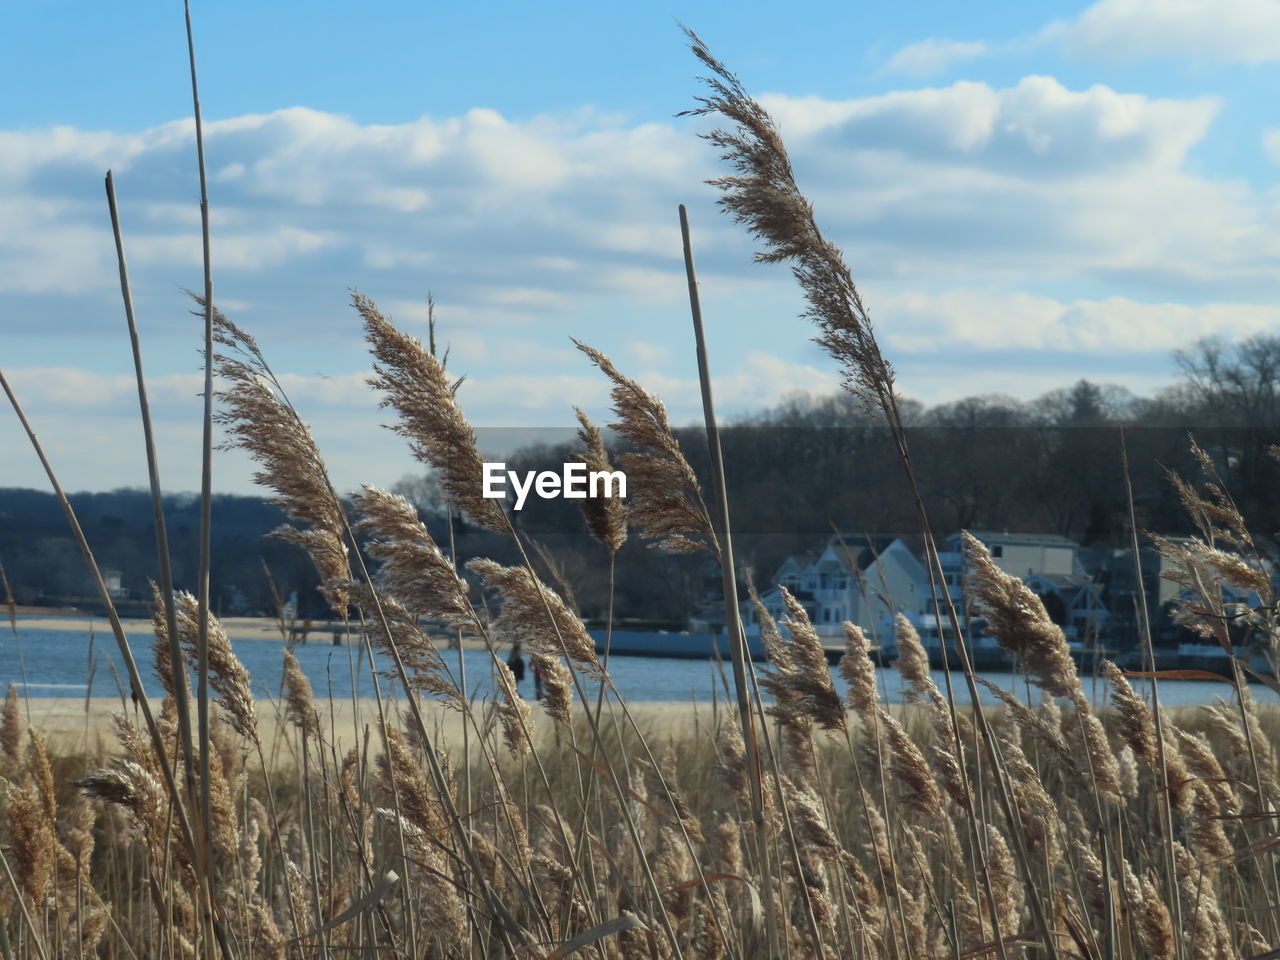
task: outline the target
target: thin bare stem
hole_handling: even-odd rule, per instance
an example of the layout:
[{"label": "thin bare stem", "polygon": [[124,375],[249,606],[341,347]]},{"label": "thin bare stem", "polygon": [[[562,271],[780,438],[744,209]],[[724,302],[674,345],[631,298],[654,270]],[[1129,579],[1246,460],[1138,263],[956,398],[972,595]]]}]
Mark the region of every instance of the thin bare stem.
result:
[{"label": "thin bare stem", "polygon": [[[204,293],[204,364],[198,588],[199,612],[197,662],[197,704],[201,794],[200,815],[202,842],[198,854],[202,874],[207,880],[209,875],[209,847],[207,839],[212,830],[210,779],[209,647],[210,583],[212,518],[213,386],[214,353],[213,344],[213,318],[214,312],[209,209],[202,116],[199,97],[194,40],[189,0],[184,0],[184,9],[195,128],[199,179]],[[209,887],[208,894],[211,901],[213,890]],[[210,901],[208,910],[214,912]]]},{"label": "thin bare stem", "polygon": [[177,709],[186,787],[194,805],[196,795],[194,755],[185,664],[179,639],[171,563],[157,457],[138,334],[112,171],[107,171],[105,184],[117,255],[122,296],[133,355],[147,460],[160,585],[170,650],[171,682]]},{"label": "thin bare stem", "polygon": [[[761,867],[762,893],[766,903],[772,903],[773,880],[764,810],[762,766],[745,665],[748,656],[745,637],[740,618],[722,451],[715,413],[699,296],[686,207],[681,203],[679,213],[684,258],[696,348],[702,403],[712,471],[712,492],[715,503],[713,519],[719,550],[726,625],[735,693],[743,735],[748,751],[747,765],[751,784],[752,815]],[[766,929],[771,956],[779,953],[778,933],[772,910],[765,909]]]}]

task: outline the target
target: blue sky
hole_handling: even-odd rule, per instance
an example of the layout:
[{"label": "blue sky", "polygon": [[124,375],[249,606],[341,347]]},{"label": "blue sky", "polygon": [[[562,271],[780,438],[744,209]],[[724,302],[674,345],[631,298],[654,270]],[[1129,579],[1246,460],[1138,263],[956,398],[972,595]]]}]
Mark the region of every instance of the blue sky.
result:
[{"label": "blue sky", "polygon": [[[721,408],[732,415],[800,390],[833,391],[838,373],[814,344],[786,269],[752,265],[750,242],[714,208],[715,153],[696,136],[705,123],[672,116],[692,103],[698,70],[675,24],[693,26],[775,115],[826,232],[845,248],[906,394],[932,403],[983,392],[1031,397],[1084,376],[1150,393],[1175,377],[1170,352],[1207,333],[1235,337],[1276,330],[1280,290],[1275,95],[1280,66],[1280,1],[1103,0],[1091,4],[790,4],[600,4],[374,5],[197,3],[194,10],[209,155],[217,300],[261,342],[315,429],[340,487],[389,482],[414,469],[362,382],[368,363],[346,295],[357,287],[419,334],[430,289],[456,370],[469,376],[460,398],[475,423],[490,428],[567,426],[573,402],[605,419],[606,386],[569,345],[570,335],[594,344],[665,399],[677,423],[697,418],[697,394],[674,209],[682,201],[691,209]],[[198,484],[198,329],[180,290],[200,286],[197,196],[181,5],[138,0],[125,8],[48,0],[9,9],[0,43],[0,85],[13,92],[0,113],[0,358],[70,488],[104,489],[146,483],[101,176],[115,169],[168,487],[189,490]],[[9,416],[0,416],[0,485],[44,485]],[[230,453],[216,467],[218,489],[248,492],[250,467]]]}]

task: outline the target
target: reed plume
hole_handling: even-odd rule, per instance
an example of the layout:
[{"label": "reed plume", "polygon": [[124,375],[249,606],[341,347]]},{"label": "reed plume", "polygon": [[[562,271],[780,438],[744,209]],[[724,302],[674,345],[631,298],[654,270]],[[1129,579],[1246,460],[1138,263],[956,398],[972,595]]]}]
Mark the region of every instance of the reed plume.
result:
[{"label": "reed plume", "polygon": [[524,567],[505,567],[491,560],[479,558],[468,562],[467,567],[482,577],[485,585],[496,590],[502,601],[502,608],[495,629],[551,656],[563,654],[594,677],[603,677],[604,673],[597,656],[594,642],[580,619],[570,611],[559,596]]},{"label": "reed plume", "polygon": [[532,747],[527,733],[529,717],[531,713],[530,707],[518,692],[515,679],[506,663],[495,658],[492,664],[497,676],[499,692],[498,708],[498,717],[502,727],[504,742],[513,756],[518,756],[528,753]]},{"label": "reed plume", "polygon": [[1062,852],[1060,838],[1064,832],[1057,805],[1047,792],[1040,772],[1036,769],[1018,744],[1006,739],[1001,743],[1025,842],[1030,853],[1052,870],[1061,858]]},{"label": "reed plume", "polygon": [[1157,735],[1154,720],[1145,702],[1138,697],[1119,668],[1111,660],[1104,660],[1099,671],[1112,684],[1112,702],[1116,711],[1118,732],[1131,748],[1136,759],[1148,766],[1154,766],[1158,760]]},{"label": "reed plume", "polygon": [[292,652],[285,650],[283,656],[283,679],[285,691],[286,714],[289,720],[299,727],[304,737],[315,737],[320,731],[320,719],[314,704],[314,698],[311,684]]},{"label": "reed plume", "polygon": [[[1119,802],[1121,793],[1119,767],[1108,741],[1106,732],[1100,720],[1089,708],[1082,695],[1064,715],[1060,726],[1070,751],[1079,758],[1081,766],[1100,795],[1112,801]],[[1166,748],[1166,760],[1170,752]]]},{"label": "reed plume", "polygon": [[907,683],[906,700],[911,701],[927,701],[939,694],[932,680],[929,660],[915,628],[903,613],[898,613],[895,617],[895,639],[898,655],[894,666]]},{"label": "reed plume", "polygon": [[403,735],[394,726],[388,725],[386,729],[385,750],[379,757],[379,769],[387,794],[395,796],[403,816],[436,842],[447,841],[448,830],[443,812],[426,779],[412,755],[410,748]]},{"label": "reed plume", "polygon": [[1040,598],[1020,580],[998,568],[984,544],[966,532],[963,541],[968,568],[966,575],[967,588],[977,603],[990,633],[1002,647],[1021,660],[1032,679],[1053,696],[1074,699],[1081,696],[1078,676],[1061,628],[1050,619]]},{"label": "reed plume", "polygon": [[475,625],[475,615],[469,599],[467,585],[458,574],[453,564],[442,552],[418,516],[415,508],[404,498],[366,483],[360,491],[352,495],[352,501],[360,517],[356,527],[371,535],[365,547],[368,554],[382,563],[377,576],[382,586],[414,616],[441,620],[458,629],[469,629]]},{"label": "reed plume", "polygon": [[726,715],[722,720],[716,733],[716,751],[718,761],[715,768],[716,778],[737,800],[745,808],[748,802],[748,792],[749,782],[746,764],[746,748],[740,726],[732,715]]},{"label": "reed plume", "polygon": [[[350,588],[353,600],[366,614],[364,629],[372,646],[393,661],[398,656],[412,689],[438,698],[447,706],[460,710],[465,709],[466,699],[444,661],[435,643],[426,631],[419,626],[418,618],[393,597],[377,589],[371,590],[365,583],[353,583]],[[398,679],[399,675],[395,669],[384,669],[381,674],[390,679]]]},{"label": "reed plume", "polygon": [[899,654],[895,666],[908,685],[903,698],[909,702],[923,700],[928,706],[928,713],[933,735],[928,751],[929,761],[939,785],[959,804],[966,806],[969,800],[968,789],[962,766],[962,751],[956,747],[957,733],[962,744],[972,739],[972,723],[958,713],[953,721],[948,708],[948,703],[933,681],[928,658],[914,627],[902,612],[895,616],[895,640]]},{"label": "reed plume", "polygon": [[[208,659],[210,670],[210,685],[217,695],[215,700],[234,729],[254,745],[260,745],[256,712],[250,674],[235,654],[220,622],[210,614],[208,621]],[[197,599],[186,591],[179,591],[175,598],[179,640],[190,664],[196,662],[199,631],[199,609]],[[161,659],[161,649],[167,647],[167,636],[161,637],[162,630],[167,634],[162,603],[153,608],[153,626],[157,633],[156,651],[157,665]]]},{"label": "reed plume", "polygon": [[839,695],[835,689],[824,646],[813,627],[805,609],[785,587],[778,587],[788,615],[783,621],[790,633],[789,654],[784,685],[789,697],[795,701],[798,707],[825,730],[845,730],[845,712]]},{"label": "reed plume", "polygon": [[9,763],[16,765],[20,758],[23,729],[19,700],[16,685],[10,681],[8,686],[3,708],[3,714],[0,718],[0,750]]},{"label": "reed plume", "polygon": [[932,819],[939,819],[942,815],[941,800],[936,784],[922,753],[897,720],[882,708],[877,711],[878,724],[888,743],[890,758],[890,770],[901,788],[899,798],[922,816]]},{"label": "reed plume", "polygon": [[23,893],[32,907],[41,910],[50,891],[55,869],[57,844],[52,821],[48,817],[45,795],[29,773],[19,785],[8,790],[8,836],[13,858],[14,870]]},{"label": "reed plume", "polygon": [[1231,786],[1231,781],[1215,753],[1208,739],[1202,733],[1192,734],[1170,723],[1166,728],[1176,737],[1179,748],[1177,755],[1185,762],[1184,785],[1194,776],[1211,790],[1221,814],[1226,817],[1233,817],[1240,813],[1240,803]]},{"label": "reed plume", "polygon": [[223,406],[215,418],[229,434],[227,445],[245,450],[253,461],[262,466],[252,476],[255,482],[276,492],[272,502],[305,527],[284,524],[272,534],[304,548],[321,576],[321,590],[329,605],[345,620],[348,599],[345,586],[350,581],[343,510],[329,482],[327,470],[309,428],[294,408],[252,337],[214,311],[214,341],[221,347],[216,357],[216,372],[225,385],[218,396]]},{"label": "reed plume", "polygon": [[1153,881],[1144,876],[1137,879],[1136,883],[1127,884],[1130,911],[1136,916],[1139,940],[1149,960],[1172,960],[1176,956],[1175,935],[1169,910]]},{"label": "reed plume", "polygon": [[[587,526],[591,533],[615,555],[627,538],[627,511],[621,498],[598,496],[594,497],[589,495],[581,501],[580,508]],[[580,455],[588,473],[613,473],[601,433],[580,408],[574,407],[579,424],[578,437],[585,447]]]},{"label": "reed plume", "polygon": [[380,406],[394,408],[400,421],[390,429],[407,439],[414,456],[437,471],[446,498],[478,523],[500,533],[506,530],[506,518],[498,500],[483,497],[483,460],[477,448],[475,434],[456,401],[454,384],[450,382],[442,363],[415,338],[400,331],[364,296],[355,292],[351,301],[363,320],[365,336],[376,361],[369,384],[384,393]]},{"label": "reed plume", "polygon": [[733,124],[733,130],[718,129],[703,135],[738,173],[708,181],[721,191],[720,206],[764,244],[755,260],[766,263],[789,262],[809,306],[805,314],[819,326],[817,341],[840,364],[845,388],[871,408],[880,410],[892,420],[896,419],[893,369],[881,354],[868,313],[839,249],[824,237],[818,227],[811,206],[796,183],[788,153],[769,113],[748,95],[738,79],[714,56],[697,36],[686,29],[694,55],[712,72],[703,79],[711,95],[695,98],[701,106],[680,115],[717,115]]},{"label": "reed plume", "polygon": [[759,637],[769,662],[779,667],[790,667],[790,652],[781,635],[776,622],[762,602],[753,584],[748,582],[747,586],[759,629]]},{"label": "reed plume", "polygon": [[28,739],[25,763],[25,775],[34,785],[40,798],[44,814],[51,825],[57,820],[57,804],[54,777],[44,738],[35,728],[28,728]]},{"label": "reed plume", "polygon": [[[141,802],[140,797],[134,786],[134,778],[127,775],[123,769],[103,769],[74,782],[86,798],[112,804],[123,806],[134,806]],[[126,765],[132,761],[123,761]]]},{"label": "reed plume", "polygon": [[849,704],[866,723],[870,724],[879,700],[875,668],[869,656],[869,645],[861,627],[846,621],[842,626],[846,643],[846,649],[839,663],[839,672],[849,686],[847,697]]},{"label": "reed plume", "polygon": [[570,726],[573,689],[572,675],[559,657],[548,655],[535,649],[530,656],[532,667],[540,675],[543,693],[541,702],[545,711],[556,722],[566,727]]},{"label": "reed plume", "polygon": [[611,394],[616,421],[609,425],[621,438],[638,449],[618,457],[617,462],[628,478],[627,516],[646,538],[673,552],[695,552],[704,548],[719,556],[719,544],[696,477],[671,429],[664,404],[636,382],[622,375],[604,354],[574,339],[575,344],[613,383]]}]

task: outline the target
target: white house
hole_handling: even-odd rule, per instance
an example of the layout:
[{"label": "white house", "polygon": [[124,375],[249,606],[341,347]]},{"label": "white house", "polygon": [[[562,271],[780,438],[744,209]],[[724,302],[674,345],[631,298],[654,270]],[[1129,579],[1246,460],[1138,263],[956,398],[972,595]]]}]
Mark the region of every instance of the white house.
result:
[{"label": "white house", "polygon": [[[939,634],[950,637],[942,591],[948,595],[963,625],[970,623],[964,588],[966,567],[961,534],[957,532],[940,545],[941,580],[938,600],[945,619],[939,632],[927,570],[900,538],[832,535],[821,554],[791,555],[780,566],[771,582],[786,587],[805,608],[818,633],[835,644],[842,641],[841,624],[847,620],[857,624],[882,645],[892,643],[894,615],[904,613],[928,646],[937,645]],[[972,535],[987,546],[997,566],[1026,583],[1042,600],[1051,618],[1062,627],[1069,641],[1082,641],[1099,635],[1110,617],[1102,598],[1102,586],[1084,569],[1078,544],[1062,536],[972,531]],[[776,620],[786,615],[777,587],[761,594],[762,603]],[[754,611],[749,603],[742,609],[748,635],[759,634]]]},{"label": "white house", "polygon": [[[987,547],[996,565],[1005,572],[1019,578],[1040,597],[1051,619],[1062,628],[1069,641],[1080,641],[1097,636],[1106,624],[1109,614],[1102,596],[1102,585],[1087,572],[1081,560],[1079,544],[1065,537],[1051,534],[1025,534],[970,530],[971,535]],[[962,583],[964,570],[962,534],[958,533],[948,537],[942,560],[948,583]]]},{"label": "white house", "polygon": [[[902,611],[915,622],[929,609],[928,574],[914,554],[899,538],[832,535],[821,554],[789,556],[777,570],[773,582],[787,588],[805,608],[819,635],[836,641],[842,636],[841,625],[846,620],[861,626],[868,635],[887,643],[892,637],[892,617]],[[780,592],[776,587],[761,594],[762,602],[776,620],[785,615]],[[748,633],[759,633],[754,611],[749,603],[743,610]]]}]

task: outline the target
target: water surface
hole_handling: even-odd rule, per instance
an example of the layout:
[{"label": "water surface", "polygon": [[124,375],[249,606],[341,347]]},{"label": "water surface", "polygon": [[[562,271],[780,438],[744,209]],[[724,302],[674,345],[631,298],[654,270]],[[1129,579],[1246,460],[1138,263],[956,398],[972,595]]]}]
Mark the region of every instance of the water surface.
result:
[{"label": "water surface", "polygon": [[[17,639],[7,629],[0,636],[0,689],[14,682],[35,697],[111,697],[127,686],[127,676],[113,636],[108,632],[86,632],[23,628],[19,625]],[[614,657],[609,668],[615,684],[628,701],[672,701],[710,703],[713,698],[725,699],[725,681],[731,682],[728,664],[721,669],[712,661],[642,657]],[[350,698],[354,686],[358,697],[373,696],[369,666],[360,645],[335,646],[323,638],[293,648],[318,697]],[[278,640],[232,640],[232,647],[251,675],[256,696],[277,697],[281,681],[283,644]],[[1225,682],[1161,681],[1161,703],[1172,706],[1206,704],[1231,694],[1231,689]],[[483,650],[463,651],[468,693],[483,698],[494,690],[489,655]],[[129,637],[148,695],[163,696],[163,689],[153,672],[149,639],[136,635]],[[902,686],[896,670],[879,670],[883,696],[890,703],[902,702]],[[1026,698],[1026,681],[1012,673],[992,672],[979,675]],[[1085,693],[1096,701],[1108,696],[1105,683],[1084,678]],[[1250,688],[1258,702],[1278,702],[1280,697],[1256,683]],[[960,702],[968,702],[961,674],[950,674]],[[458,650],[444,650],[443,657],[458,677]],[[527,672],[520,692],[533,697],[532,674]],[[934,670],[934,681],[945,691],[946,674]],[[1133,680],[1134,688],[1143,693],[1149,681]],[[842,694],[847,687],[836,673],[835,684]],[[983,689],[983,702],[995,702],[994,696]],[[595,696],[594,684],[589,684],[589,696]]]}]

